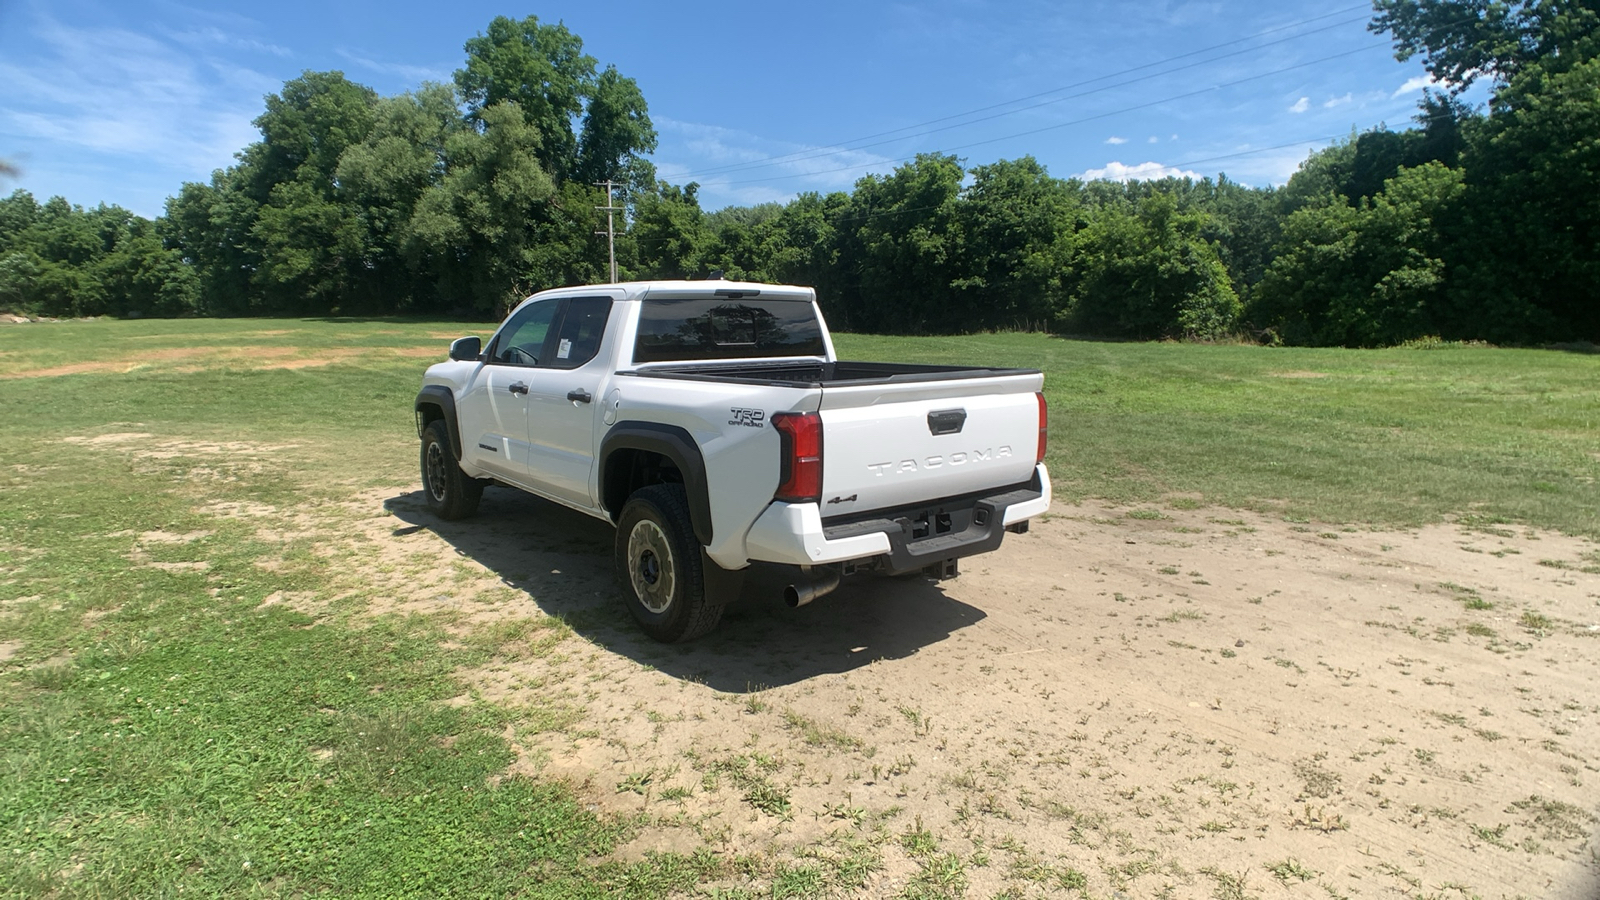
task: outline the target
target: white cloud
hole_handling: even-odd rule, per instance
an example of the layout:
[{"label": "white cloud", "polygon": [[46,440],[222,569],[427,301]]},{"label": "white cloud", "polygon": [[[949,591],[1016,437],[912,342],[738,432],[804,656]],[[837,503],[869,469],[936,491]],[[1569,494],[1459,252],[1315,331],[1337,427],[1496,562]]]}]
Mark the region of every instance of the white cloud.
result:
[{"label": "white cloud", "polygon": [[1416,92],[1428,87],[1436,86],[1437,82],[1431,77],[1426,75],[1410,78],[1392,93],[1391,99],[1397,99],[1408,94]]},{"label": "white cloud", "polygon": [[1115,145],[1119,145],[1127,143],[1127,139],[1119,136],[1111,136],[1105,142],[1106,144]]},{"label": "white cloud", "polygon": [[787,199],[802,191],[848,190],[856,180],[872,171],[887,172],[896,161],[870,152],[779,141],[736,129],[672,119],[665,116],[651,116],[661,136],[660,146],[653,158],[661,177],[674,183],[699,182],[702,207],[713,210],[731,204],[745,205]]},{"label": "white cloud", "polygon": [[1309,97],[1302,96],[1292,106],[1288,108],[1288,111],[1296,114],[1305,112],[1309,107]]},{"label": "white cloud", "polygon": [[191,47],[218,46],[232,50],[242,50],[252,52],[265,53],[280,57],[290,57],[294,55],[290,49],[271,43],[227,33],[217,27],[199,27],[183,31],[167,31],[166,35],[174,41]]},{"label": "white cloud", "polygon": [[[1243,181],[1248,184],[1269,184],[1281,186],[1297,171],[1299,167],[1320,144],[1314,145],[1298,145],[1291,147],[1233,156],[1224,160],[1219,160],[1214,164],[1231,179]],[[1250,151],[1249,144],[1236,147],[1236,151]]]},{"label": "white cloud", "polygon": [[448,69],[375,60],[345,48],[337,48],[335,52],[342,58],[359,67],[386,75],[395,76],[416,86],[426,81],[449,83],[453,73]]},{"label": "white cloud", "polygon": [[1087,170],[1076,177],[1082,180],[1100,180],[1126,182],[1132,180],[1154,180],[1172,177],[1189,178],[1197,181],[1203,177],[1200,173],[1163,165],[1155,162],[1146,162],[1130,166],[1116,161],[1111,161],[1105,167]]},{"label": "white cloud", "polygon": [[1147,139],[1147,143],[1154,144],[1159,142],[1159,137],[1152,135]]},{"label": "white cloud", "polygon": [[1337,97],[1331,98],[1322,104],[1323,108],[1328,109],[1351,103],[1353,100],[1353,95],[1348,92],[1341,97]]},{"label": "white cloud", "polygon": [[79,28],[64,25],[41,13],[30,36],[35,54],[26,64],[0,63],[0,82],[10,86],[0,103],[0,130],[42,142],[34,151],[39,155],[86,150],[107,158],[136,159],[138,166],[182,170],[181,178],[204,178],[211,169],[229,164],[235,152],[258,136],[250,122],[261,111],[261,96],[280,87],[278,82],[246,67],[221,58],[202,55],[151,36],[114,28]]}]

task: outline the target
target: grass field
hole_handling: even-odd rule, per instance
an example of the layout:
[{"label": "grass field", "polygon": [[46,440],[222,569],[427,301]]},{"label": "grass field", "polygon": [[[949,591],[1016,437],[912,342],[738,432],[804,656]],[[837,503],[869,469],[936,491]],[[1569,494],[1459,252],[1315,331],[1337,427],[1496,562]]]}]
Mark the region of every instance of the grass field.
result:
[{"label": "grass field", "polygon": [[[411,404],[422,368],[467,326],[419,321],[232,321],[61,322],[0,328],[0,849],[0,891],[8,895],[341,894],[660,896],[741,867],[783,890],[783,865],[701,853],[608,859],[640,823],[588,810],[565,788],[505,774],[508,731],[560,726],[571,710],[474,700],[452,676],[517,640],[526,653],[554,652],[560,621],[482,628],[429,616],[363,616],[379,588],[360,575],[361,546],[341,537],[354,495],[415,482]],[[1052,417],[1050,464],[1060,498],[1243,507],[1299,519],[1394,528],[1454,517],[1487,525],[1506,521],[1600,537],[1600,355],[1479,349],[1339,351],[1072,342],[1032,334],[917,339],[839,335],[840,353],[851,358],[1033,366],[1045,370]],[[314,620],[280,598],[294,593],[325,598],[336,614]]]},{"label": "grass field", "polygon": [[839,352],[860,358],[1003,363],[1042,369],[1052,412],[1050,467],[1058,496],[1148,501],[1179,493],[1209,504],[1252,508],[1332,522],[1407,526],[1451,516],[1517,521],[1596,536],[1600,527],[1600,355],[1479,348],[1360,350],[1288,349],[1160,343],[1126,344],[1068,341],[1033,335],[982,335],[962,338],[844,337]]}]

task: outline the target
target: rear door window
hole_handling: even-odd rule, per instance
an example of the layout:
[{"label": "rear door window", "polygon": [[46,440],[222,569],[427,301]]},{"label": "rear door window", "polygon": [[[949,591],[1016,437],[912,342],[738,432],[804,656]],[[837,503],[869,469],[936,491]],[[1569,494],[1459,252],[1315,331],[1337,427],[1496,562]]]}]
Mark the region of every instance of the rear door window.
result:
[{"label": "rear door window", "polygon": [[568,299],[552,347],[549,367],[567,369],[580,367],[595,357],[603,337],[612,302],[608,297]]}]

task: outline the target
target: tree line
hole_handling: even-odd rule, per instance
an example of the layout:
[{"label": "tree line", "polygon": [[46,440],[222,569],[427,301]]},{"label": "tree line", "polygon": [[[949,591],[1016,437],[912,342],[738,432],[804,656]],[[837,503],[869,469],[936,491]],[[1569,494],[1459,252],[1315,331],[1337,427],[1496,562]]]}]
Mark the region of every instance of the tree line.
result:
[{"label": "tree line", "polygon": [[[615,246],[622,279],[736,277],[814,285],[835,328],[869,332],[948,333],[1017,328],[1128,338],[1248,336],[1272,343],[1378,347],[1428,335],[1516,344],[1600,339],[1600,5],[1591,0],[1377,0],[1371,30],[1391,35],[1400,58],[1419,56],[1440,87],[1426,90],[1411,128],[1358,133],[1312,154],[1282,188],[1249,188],[1223,177],[1121,183],[1054,178],[1031,156],[970,167],[953,155],[926,154],[846,191],[801,194],[789,202],[703,211],[696,185],[661,182],[648,159],[658,140],[637,83],[583,53],[582,41],[562,25],[499,17],[465,45],[466,61],[452,81],[385,98],[335,72],[307,72],[285,84],[254,122],[262,136],[207,183],[186,183],[154,222],[110,205],[87,209],[18,192],[0,202],[0,308],[56,315],[244,315],[493,314],[538,288],[607,280],[606,244],[594,236],[604,180],[616,183],[624,210]],[[1492,86],[1487,110],[1470,108],[1459,95],[1480,78]]]}]

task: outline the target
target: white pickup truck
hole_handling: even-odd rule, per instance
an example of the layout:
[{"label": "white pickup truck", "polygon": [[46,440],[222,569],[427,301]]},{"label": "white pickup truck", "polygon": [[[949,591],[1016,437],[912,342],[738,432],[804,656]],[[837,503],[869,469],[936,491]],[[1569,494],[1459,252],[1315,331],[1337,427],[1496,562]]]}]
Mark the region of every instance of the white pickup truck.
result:
[{"label": "white pickup truck", "polygon": [[487,343],[469,336],[452,343],[448,361],[430,366],[415,402],[424,492],[431,511],[448,520],[472,515],[489,483],[517,488],[615,524],[615,566],[633,615],[648,634],[661,641],[686,641],[714,628],[752,561],[796,566],[784,597],[791,606],[809,603],[858,570],[955,576],[957,558],[997,549],[1006,531],[1020,532],[1050,504],[1051,491],[1044,460],[1047,418],[1040,371],[839,361],[811,288],[706,280],[611,284],[542,291],[519,304]]}]

